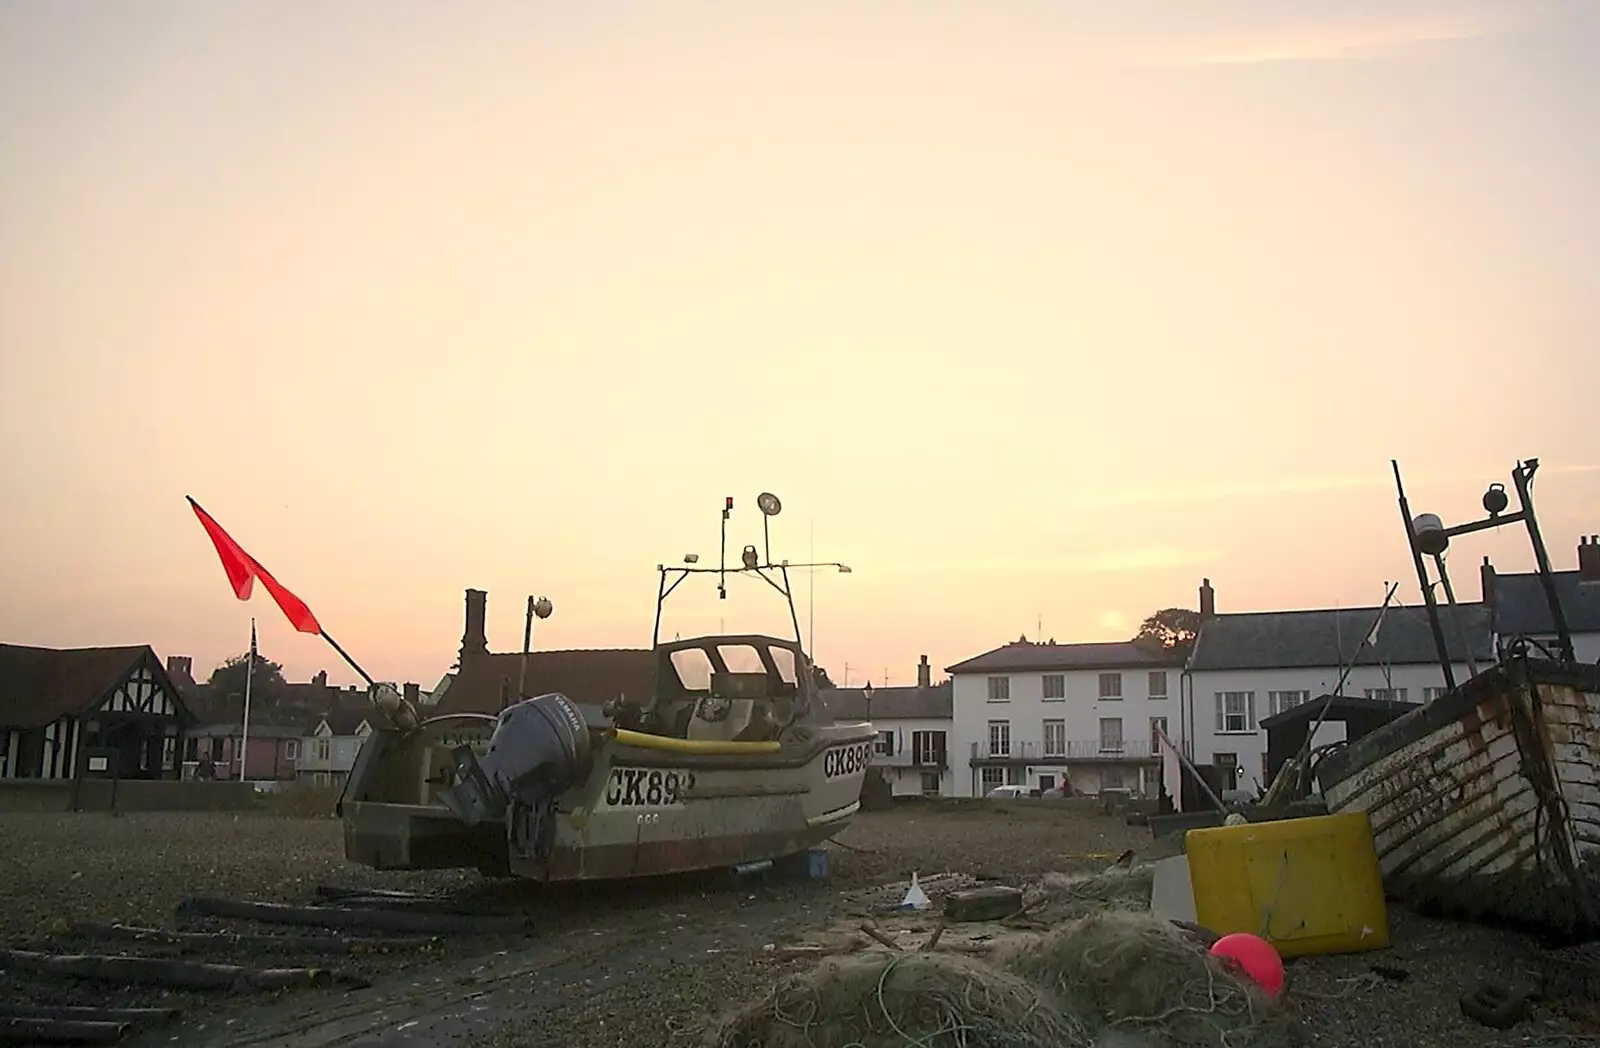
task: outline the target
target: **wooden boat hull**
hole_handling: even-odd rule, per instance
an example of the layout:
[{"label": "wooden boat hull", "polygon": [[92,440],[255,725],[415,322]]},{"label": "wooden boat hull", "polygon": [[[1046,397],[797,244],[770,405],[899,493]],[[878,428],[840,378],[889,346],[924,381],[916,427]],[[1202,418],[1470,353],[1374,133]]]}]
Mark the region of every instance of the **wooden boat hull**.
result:
[{"label": "wooden boat hull", "polygon": [[1329,812],[1365,811],[1370,818],[1387,895],[1424,907],[1470,916],[1491,916],[1580,935],[1600,931],[1600,667],[1514,657],[1501,661],[1460,687],[1324,759],[1316,774]]}]

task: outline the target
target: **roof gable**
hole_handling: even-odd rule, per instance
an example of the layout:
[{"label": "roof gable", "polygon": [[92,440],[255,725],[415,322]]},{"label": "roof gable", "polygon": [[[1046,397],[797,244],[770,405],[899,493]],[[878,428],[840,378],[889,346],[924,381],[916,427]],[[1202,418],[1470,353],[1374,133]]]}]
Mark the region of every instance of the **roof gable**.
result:
[{"label": "roof gable", "polygon": [[957,674],[1144,668],[1180,668],[1183,661],[1171,652],[1141,642],[1125,641],[1063,644],[1016,641],[947,667],[945,672]]},{"label": "roof gable", "polygon": [[[1494,629],[1503,637],[1554,634],[1555,629],[1542,583],[1536,573],[1497,574],[1493,576],[1492,588]],[[1576,633],[1600,633],[1600,583],[1582,583],[1578,572],[1553,572],[1558,599],[1570,631]]]},{"label": "roof gable", "polygon": [[[558,692],[578,702],[598,705],[622,693],[644,700],[654,689],[655,659],[652,649],[571,649],[529,652],[526,687],[529,695]],[[514,694],[521,671],[521,653],[500,653],[467,658],[442,699],[436,704],[436,714],[471,712],[497,714],[501,708],[502,687]]]},{"label": "roof gable", "polygon": [[[1438,653],[1425,607],[1390,607],[1384,616],[1375,648],[1362,645],[1378,614],[1378,607],[1222,614],[1209,617],[1201,625],[1188,667],[1192,671],[1335,667],[1351,662],[1356,666],[1429,664],[1437,661]],[[1461,627],[1470,639],[1474,659],[1487,663],[1494,658],[1488,607],[1480,602],[1456,605]],[[1465,661],[1464,652],[1448,608],[1441,608],[1441,618],[1449,653],[1454,661]]]},{"label": "roof gable", "polygon": [[143,691],[163,693],[174,714],[187,722],[192,720],[174,685],[148,645],[69,649],[57,649],[0,643],[0,726],[27,729],[45,726],[64,716],[79,715],[101,706],[137,668],[148,667],[152,687]]},{"label": "roof gable", "polygon": [[912,686],[874,688],[869,706],[864,688],[833,688],[820,690],[819,697],[828,713],[834,720],[866,720],[927,719],[950,719],[953,715],[952,685],[947,682],[926,688]]}]

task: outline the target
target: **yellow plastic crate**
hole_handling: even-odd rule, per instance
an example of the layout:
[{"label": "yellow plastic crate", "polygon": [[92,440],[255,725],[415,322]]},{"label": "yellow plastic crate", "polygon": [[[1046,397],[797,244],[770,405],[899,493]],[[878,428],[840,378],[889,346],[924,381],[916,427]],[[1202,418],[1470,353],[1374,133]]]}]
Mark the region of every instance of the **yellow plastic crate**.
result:
[{"label": "yellow plastic crate", "polygon": [[1350,813],[1191,830],[1185,840],[1198,924],[1219,935],[1246,931],[1266,938],[1285,957],[1382,949],[1389,945],[1389,930],[1380,870],[1367,813]]}]

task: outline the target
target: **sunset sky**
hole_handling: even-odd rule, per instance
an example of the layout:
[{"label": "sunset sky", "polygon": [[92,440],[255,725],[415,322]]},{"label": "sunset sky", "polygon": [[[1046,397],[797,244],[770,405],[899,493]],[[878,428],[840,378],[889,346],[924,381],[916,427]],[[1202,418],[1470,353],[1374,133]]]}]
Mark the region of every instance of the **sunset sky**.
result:
[{"label": "sunset sky", "polygon": [[[250,615],[290,679],[356,680],[318,637],[296,634],[262,591],[239,603],[184,495],[195,497],[378,678],[434,683],[456,656],[465,587],[488,589],[491,648],[516,650],[526,595],[548,594],[557,610],[534,634],[539,648],[647,645],[659,562],[715,561],[721,498],[735,496],[729,555],[760,538],[757,492],[780,494],[774,556],[845,561],[854,572],[815,576],[816,658],[839,679],[909,682],[920,653],[942,666],[1037,629],[1061,641],[1124,638],[1156,607],[1193,604],[1201,576],[1213,579],[1221,611],[1378,603],[1390,578],[1418,602],[1388,464],[1399,458],[1415,508],[1463,521],[1520,457],[1539,456],[1538,507],[1557,568],[1573,568],[1579,534],[1600,533],[1600,64],[1600,2],[1243,0],[614,3],[384,0],[9,0],[0,13],[0,641],[64,647],[140,643],[195,658],[197,676],[248,644]],[[668,630],[779,628],[782,600],[743,578],[720,603],[706,580],[668,604]],[[1457,542],[1457,593],[1477,597],[1476,563],[1527,570],[1526,536],[1510,529]]]}]

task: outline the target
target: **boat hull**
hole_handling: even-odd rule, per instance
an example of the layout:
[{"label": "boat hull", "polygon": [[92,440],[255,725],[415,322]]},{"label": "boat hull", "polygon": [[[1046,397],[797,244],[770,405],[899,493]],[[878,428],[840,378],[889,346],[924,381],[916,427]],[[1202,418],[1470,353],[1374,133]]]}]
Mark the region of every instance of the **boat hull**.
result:
[{"label": "boat hull", "polygon": [[424,742],[389,732],[376,733],[366,742],[341,805],[347,859],[379,869],[477,868],[487,873],[548,881],[617,879],[686,872],[779,858],[809,849],[841,831],[855,814],[875,735],[870,723],[804,726],[782,753],[734,757],[646,749],[607,739],[598,747],[590,774],[558,798],[553,846],[543,859],[518,845],[501,822],[468,827],[437,799],[443,782],[436,770],[450,764],[450,748],[458,743],[487,744],[488,732]]},{"label": "boat hull", "polygon": [[1516,658],[1504,660],[1461,686],[1324,759],[1317,775],[1329,812],[1365,811],[1371,823],[1387,895],[1425,907],[1471,916],[1491,916],[1581,935],[1600,931],[1600,667]]}]

